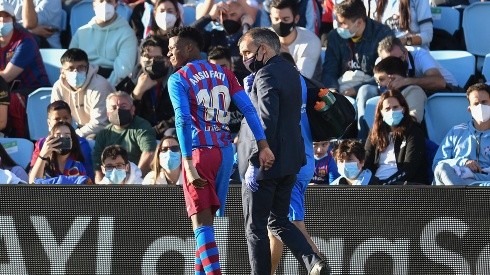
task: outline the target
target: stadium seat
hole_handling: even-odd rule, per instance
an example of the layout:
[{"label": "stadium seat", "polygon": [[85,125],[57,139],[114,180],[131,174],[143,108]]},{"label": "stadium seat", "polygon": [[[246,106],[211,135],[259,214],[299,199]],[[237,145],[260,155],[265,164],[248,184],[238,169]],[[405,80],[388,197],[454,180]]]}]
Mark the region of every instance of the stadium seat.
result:
[{"label": "stadium seat", "polygon": [[67,13],[66,11],[62,9],[61,12],[61,20],[60,31],[65,31],[67,28],[67,23],[68,25],[67,18]]},{"label": "stadium seat", "polygon": [[485,77],[488,84],[490,81],[490,53],[486,55],[484,60],[482,69],[482,73]]},{"label": "stadium seat", "polygon": [[464,9],[462,26],[464,31],[464,37],[467,51],[478,57],[477,63],[479,69],[484,57],[490,52],[490,31],[490,2],[475,2],[468,6]]},{"label": "stadium seat", "polygon": [[47,136],[48,132],[47,119],[47,106],[50,104],[52,87],[45,87],[44,88],[40,88],[31,93],[28,97],[26,110],[27,114],[28,126],[30,138],[32,140],[37,140],[43,137]]},{"label": "stadium seat", "polygon": [[184,11],[184,18],[183,22],[185,26],[189,26],[190,25],[194,22],[196,21],[196,6],[193,4],[185,4],[183,5]]},{"label": "stadium seat", "polygon": [[451,128],[461,123],[466,122],[471,120],[471,114],[466,110],[469,104],[465,93],[436,93],[429,97],[426,103],[424,117],[427,129],[428,137],[429,139],[439,145],[443,139]]},{"label": "stadium seat", "polygon": [[449,34],[453,35],[460,27],[460,13],[456,8],[450,7],[441,6],[439,7],[431,7],[432,16],[433,22],[433,27],[447,31]]},{"label": "stadium seat", "polygon": [[56,49],[46,48],[44,49],[40,49],[40,51],[42,58],[48,77],[51,86],[59,79],[60,73],[61,64],[60,59],[66,50],[67,49]]},{"label": "stadium seat", "polygon": [[460,87],[464,87],[470,76],[475,73],[476,63],[475,58],[470,52],[464,51],[445,50],[443,51],[430,51],[431,54],[441,65],[452,73],[456,79]]},{"label": "stadium seat", "polygon": [[29,165],[34,148],[34,144],[30,140],[19,138],[0,138],[0,142],[6,151],[15,162],[21,167],[25,168]]},{"label": "stadium seat", "polygon": [[376,96],[367,100],[365,110],[364,119],[369,127],[371,129],[373,126],[375,117],[376,107],[377,104],[380,98],[380,96]]},{"label": "stadium seat", "polygon": [[[70,28],[72,37],[77,30],[77,29],[86,24],[96,15],[93,9],[93,0],[82,0],[76,4],[71,8],[70,23]],[[129,21],[132,14],[132,10],[125,4],[119,1],[116,9],[117,14]]]}]

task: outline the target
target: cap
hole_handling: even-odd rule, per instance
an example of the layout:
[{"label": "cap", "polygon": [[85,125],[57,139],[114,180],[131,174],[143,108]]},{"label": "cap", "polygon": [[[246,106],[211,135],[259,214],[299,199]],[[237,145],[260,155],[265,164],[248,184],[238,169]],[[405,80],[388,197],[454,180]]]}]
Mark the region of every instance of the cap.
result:
[{"label": "cap", "polygon": [[14,8],[10,3],[5,0],[0,0],[0,11],[4,11],[8,13],[13,17],[15,16],[15,13]]}]

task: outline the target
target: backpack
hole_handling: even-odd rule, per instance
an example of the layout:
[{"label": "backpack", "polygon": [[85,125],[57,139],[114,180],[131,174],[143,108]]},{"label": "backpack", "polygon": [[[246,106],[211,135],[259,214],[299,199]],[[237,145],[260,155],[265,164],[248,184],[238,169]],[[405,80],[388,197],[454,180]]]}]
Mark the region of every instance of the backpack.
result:
[{"label": "backpack", "polygon": [[321,100],[318,95],[319,91],[323,88],[323,85],[317,81],[305,78],[307,89],[307,101],[306,110],[313,140],[315,142],[341,138],[349,131],[351,127],[356,127],[355,121],[356,113],[354,107],[346,97],[336,92],[331,92],[335,98],[335,102],[326,110],[322,111],[318,111],[314,108],[317,101]]}]

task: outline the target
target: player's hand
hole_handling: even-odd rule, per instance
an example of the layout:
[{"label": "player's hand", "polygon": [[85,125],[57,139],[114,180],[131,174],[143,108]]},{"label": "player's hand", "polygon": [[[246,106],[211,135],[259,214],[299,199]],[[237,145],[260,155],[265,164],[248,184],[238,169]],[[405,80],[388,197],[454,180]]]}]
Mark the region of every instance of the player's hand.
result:
[{"label": "player's hand", "polygon": [[184,159],[184,169],[186,174],[187,182],[188,186],[190,184],[194,185],[195,188],[202,188],[207,184],[208,184],[207,180],[201,178],[198,173],[192,162],[192,159]]}]

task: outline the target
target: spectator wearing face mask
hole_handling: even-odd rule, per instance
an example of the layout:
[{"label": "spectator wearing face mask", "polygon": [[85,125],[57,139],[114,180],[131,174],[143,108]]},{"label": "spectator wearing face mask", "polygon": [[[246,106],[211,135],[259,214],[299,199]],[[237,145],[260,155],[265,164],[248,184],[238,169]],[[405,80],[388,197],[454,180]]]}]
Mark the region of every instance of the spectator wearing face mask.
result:
[{"label": "spectator wearing face mask", "polygon": [[101,181],[96,184],[142,184],[141,171],[137,165],[129,161],[128,152],[122,147],[118,145],[110,145],[103,150],[101,157],[101,170],[104,175]]},{"label": "spectator wearing face mask", "polygon": [[330,184],[332,185],[373,185],[378,184],[378,180],[369,169],[364,169],[365,157],[365,151],[361,142],[354,140],[342,140],[337,146],[334,152],[334,157],[337,163],[338,171],[341,175]]},{"label": "spectator wearing face mask", "polygon": [[469,102],[468,110],[473,118],[471,121],[454,126],[447,134],[441,143],[433,162],[434,180],[436,185],[465,185],[470,184],[475,181],[490,181],[490,87],[482,82],[469,87],[466,94]]},{"label": "spectator wearing face mask", "polygon": [[95,169],[95,183],[102,181],[103,174],[100,168],[102,164],[101,159],[102,152],[108,145],[118,144],[127,150],[129,161],[136,163],[141,170],[144,177],[150,169],[150,165],[156,145],[155,141],[156,139],[155,132],[147,121],[135,114],[135,108],[133,104],[133,100],[130,95],[121,91],[109,94],[106,100],[107,113],[110,124],[104,129],[97,134],[94,148],[92,154],[92,159]]},{"label": "spectator wearing face mask", "polygon": [[175,136],[164,136],[159,143],[157,147],[157,152],[154,156],[152,166],[152,170],[145,177],[142,184],[155,185],[163,184],[170,185],[182,185],[182,181],[183,181],[181,165],[182,161],[182,157],[179,144]]},{"label": "spectator wearing face mask", "polygon": [[90,64],[99,66],[98,73],[108,79],[109,83],[115,87],[123,79],[131,73],[136,63],[137,51],[137,40],[134,32],[129,25],[126,19],[120,16],[115,12],[117,5],[117,0],[94,0],[93,4],[95,15],[88,23],[77,30],[72,39],[69,48],[79,48],[83,50],[87,53]]},{"label": "spectator wearing face mask", "polygon": [[168,78],[174,71],[167,56],[168,50],[168,40],[157,36],[151,36],[142,42],[141,46],[139,64],[135,70],[135,79],[131,79],[129,84],[124,90],[132,96],[136,110],[136,114],[149,122],[154,129],[158,139],[161,139],[165,130],[175,127],[174,111],[170,99],[167,83]]},{"label": "spectator wearing face mask", "polygon": [[[245,4],[229,0],[225,2],[221,2],[214,4],[208,14],[200,18],[195,22],[191,26],[201,31],[204,36],[204,44],[203,51],[208,53],[214,48],[219,45],[224,46],[230,49],[233,71],[240,83],[249,73],[242,62],[238,46],[238,41],[246,31],[250,29],[254,22],[251,16],[244,11],[246,11]],[[206,31],[205,28],[212,21],[222,24],[222,28],[213,29],[210,31]]]},{"label": "spectator wearing face mask", "polygon": [[312,79],[321,80],[321,67],[319,62],[321,51],[321,44],[320,40],[316,34],[305,28],[297,26],[301,16],[298,13],[298,4],[296,0],[274,0],[271,3],[270,16],[272,24],[272,28],[279,37],[281,44],[281,51],[290,53],[293,58],[297,68],[303,76]]},{"label": "spectator wearing face mask", "polygon": [[72,112],[71,115],[74,119],[78,127],[75,132],[81,137],[94,139],[96,134],[104,128],[108,123],[106,112],[105,100],[108,94],[115,91],[108,81],[103,77],[97,74],[97,67],[89,64],[87,54],[82,50],[77,48],[73,48],[68,50],[61,56],[61,72],[59,80],[54,84],[51,95],[51,102],[62,100],[67,102]]},{"label": "spectator wearing face mask", "polygon": [[167,38],[166,37],[167,32],[174,27],[179,27],[183,25],[182,14],[179,7],[179,3],[175,0],[157,0],[155,4],[152,15],[153,15],[153,22],[151,25],[151,30],[149,34],[163,37]]},{"label": "spectator wearing face mask", "polygon": [[380,183],[386,185],[411,183],[428,184],[428,180],[426,171],[427,163],[425,149],[425,137],[422,131],[412,120],[407,102],[400,92],[389,90],[382,94],[376,108],[374,125],[369,135],[365,145],[366,155],[364,166],[373,172],[380,181]]}]

